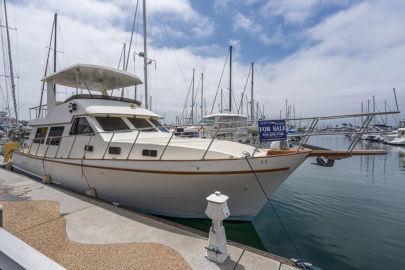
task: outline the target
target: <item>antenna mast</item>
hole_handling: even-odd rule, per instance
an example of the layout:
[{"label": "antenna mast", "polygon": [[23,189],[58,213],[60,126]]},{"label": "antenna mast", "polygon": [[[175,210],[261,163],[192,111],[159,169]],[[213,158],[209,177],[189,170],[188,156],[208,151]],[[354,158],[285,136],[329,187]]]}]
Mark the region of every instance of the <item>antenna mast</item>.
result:
[{"label": "antenna mast", "polygon": [[15,113],[16,127],[20,126],[19,125],[18,116],[18,111],[16,98],[15,87],[14,76],[12,60],[11,49],[10,39],[9,30],[7,13],[6,0],[3,0],[4,6],[5,17],[6,31],[7,41],[8,51],[9,65],[9,69],[10,75],[11,85],[13,100],[14,109]]}]

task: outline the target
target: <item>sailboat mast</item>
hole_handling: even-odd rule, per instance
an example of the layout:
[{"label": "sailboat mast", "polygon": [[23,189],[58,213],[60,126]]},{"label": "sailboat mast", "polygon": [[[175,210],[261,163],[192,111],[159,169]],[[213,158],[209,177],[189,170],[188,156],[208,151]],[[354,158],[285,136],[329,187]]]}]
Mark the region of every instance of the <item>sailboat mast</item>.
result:
[{"label": "sailboat mast", "polygon": [[[124,43],[123,46],[123,70],[126,71],[126,43]],[[123,99],[124,95],[124,88],[122,88],[121,91],[121,96]]]},{"label": "sailboat mast", "polygon": [[[376,110],[375,97],[373,94],[373,113],[377,112],[374,110]],[[373,117],[373,124],[375,125],[376,124],[375,117]]]},{"label": "sailboat mast", "polygon": [[191,120],[191,124],[195,123],[194,122],[194,92],[195,82],[194,84],[195,78],[195,69],[193,69],[192,83],[192,87],[191,104],[191,114],[190,118]]},{"label": "sailboat mast", "polygon": [[[54,53],[53,72],[56,73],[57,67],[57,13],[55,13],[54,16]],[[53,84],[53,89],[55,97],[56,97],[56,84]]]},{"label": "sailboat mast", "polygon": [[254,62],[252,62],[251,65],[251,105],[251,123],[253,124],[255,120],[254,119]]},{"label": "sailboat mast", "polygon": [[201,73],[201,109],[200,107],[201,111],[201,119],[202,119],[204,115],[203,110],[204,103],[203,105],[204,97],[204,75],[205,74]]},{"label": "sailboat mast", "polygon": [[[47,54],[46,62],[45,66],[44,75],[45,78],[48,72],[49,60],[50,55],[51,47],[53,36],[55,24],[55,21],[53,21],[49,43]],[[46,82],[42,81],[41,91],[39,107],[37,115],[37,118],[40,118],[42,109],[43,95],[45,87],[45,83]]]},{"label": "sailboat mast", "polygon": [[148,94],[148,84],[147,67],[148,63],[147,48],[147,29],[146,10],[146,0],[143,0],[143,28],[144,48],[144,79],[145,99],[145,108],[148,109],[149,109]]},{"label": "sailboat mast", "polygon": [[231,114],[232,110],[232,50],[233,46],[231,44],[229,47],[230,62],[229,65],[229,111]]},{"label": "sailboat mast", "polygon": [[223,91],[222,87],[220,92],[221,96],[220,109],[220,113],[224,112],[223,111]]},{"label": "sailboat mast", "polygon": [[6,0],[3,0],[4,6],[5,17],[6,31],[7,41],[8,51],[9,65],[9,69],[10,75],[11,85],[13,100],[14,109],[15,113],[16,126],[17,128],[19,124],[18,117],[18,111],[16,98],[15,87],[14,76],[12,60],[11,49],[10,38],[8,20],[7,13]]}]

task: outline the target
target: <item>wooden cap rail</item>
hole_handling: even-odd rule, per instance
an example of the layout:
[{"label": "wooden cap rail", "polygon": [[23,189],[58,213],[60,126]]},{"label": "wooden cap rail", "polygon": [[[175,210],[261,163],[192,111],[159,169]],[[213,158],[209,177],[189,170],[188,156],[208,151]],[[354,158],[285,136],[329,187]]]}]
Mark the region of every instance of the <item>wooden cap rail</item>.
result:
[{"label": "wooden cap rail", "polygon": [[352,150],[351,152],[347,150],[312,150],[309,156],[314,156],[333,157],[347,157],[361,155],[384,155],[388,152],[386,150],[376,149],[372,149],[368,150]]}]

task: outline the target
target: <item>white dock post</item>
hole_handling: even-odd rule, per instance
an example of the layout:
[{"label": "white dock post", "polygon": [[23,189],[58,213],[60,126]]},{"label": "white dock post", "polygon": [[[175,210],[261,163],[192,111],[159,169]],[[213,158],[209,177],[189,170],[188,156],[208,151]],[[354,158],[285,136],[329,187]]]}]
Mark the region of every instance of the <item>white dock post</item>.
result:
[{"label": "white dock post", "polygon": [[218,190],[213,194],[212,194],[206,198],[208,202],[207,208],[205,212],[208,217],[212,220],[212,225],[210,229],[207,250],[206,254],[206,258],[214,262],[223,263],[229,255],[229,252],[227,246],[225,230],[222,221],[231,215],[230,214],[227,204],[228,196],[222,194]]}]

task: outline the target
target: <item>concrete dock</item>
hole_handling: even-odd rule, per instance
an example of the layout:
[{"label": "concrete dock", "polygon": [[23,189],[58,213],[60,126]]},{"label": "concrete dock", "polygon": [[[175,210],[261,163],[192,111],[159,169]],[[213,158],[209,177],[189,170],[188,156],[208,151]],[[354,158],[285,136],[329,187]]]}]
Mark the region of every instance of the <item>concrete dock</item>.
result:
[{"label": "concrete dock", "polygon": [[54,185],[47,185],[20,174],[0,169],[0,202],[4,207],[4,228],[67,269],[263,269],[286,270],[296,269],[289,260],[277,256],[235,243],[229,243],[230,257],[222,264],[217,264],[207,260],[204,256],[206,251],[207,241],[206,234],[156,217],[115,206],[105,202],[62,189]]}]

